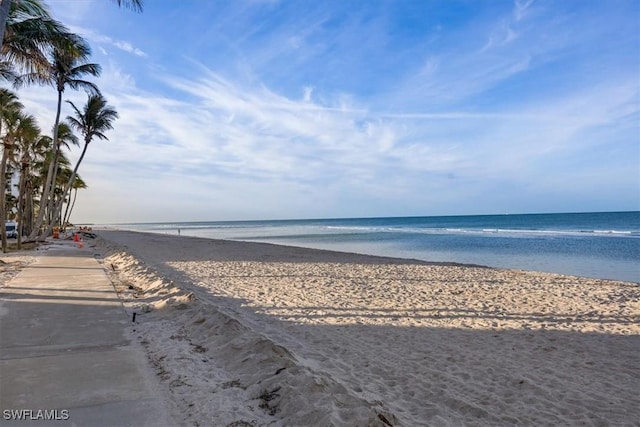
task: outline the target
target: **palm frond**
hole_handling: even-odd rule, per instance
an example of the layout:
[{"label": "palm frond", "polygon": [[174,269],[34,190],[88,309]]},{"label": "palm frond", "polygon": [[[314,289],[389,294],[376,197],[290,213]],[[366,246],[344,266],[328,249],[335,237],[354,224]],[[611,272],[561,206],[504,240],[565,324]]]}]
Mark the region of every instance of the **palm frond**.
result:
[{"label": "palm frond", "polygon": [[30,73],[24,74],[15,77],[13,84],[15,88],[21,88],[25,86],[36,85],[44,86],[49,85],[55,87],[54,83],[48,75],[38,72],[34,72]]},{"label": "palm frond", "polygon": [[63,145],[69,150],[70,146],[71,145],[79,146],[79,141],[78,137],[74,134],[70,125],[63,122],[58,125],[58,139],[59,143]]},{"label": "palm frond", "polygon": [[123,6],[130,9],[134,10],[138,12],[142,12],[143,8],[143,0],[114,0],[118,5],[119,6]]},{"label": "palm frond", "polygon": [[23,104],[19,101],[18,97],[15,93],[8,89],[4,88],[0,88],[0,113],[9,110],[20,110],[23,108]]},{"label": "palm frond", "polygon": [[53,40],[53,62],[69,63],[87,61],[91,54],[91,49],[87,41],[77,34],[69,33],[68,32],[61,35],[61,37]]},{"label": "palm frond", "polygon": [[98,87],[95,83],[89,81],[81,80],[70,80],[66,82],[69,87],[75,90],[80,89],[84,89],[87,93],[94,94],[99,94],[101,93]]},{"label": "palm frond", "polygon": [[8,61],[25,72],[40,70],[47,65],[47,56],[54,44],[71,37],[68,29],[58,21],[53,20],[44,6],[38,0],[23,0],[12,3],[12,9],[6,23],[3,41],[0,51],[0,58]]},{"label": "palm frond", "polygon": [[23,0],[21,1],[13,1],[11,5],[10,16],[17,17],[34,17],[34,16],[46,18],[51,18],[50,13],[46,6],[42,1],[38,0]]},{"label": "palm frond", "polygon": [[94,138],[104,140],[108,140],[104,132],[113,128],[112,122],[118,117],[117,111],[112,107],[108,105],[106,99],[98,94],[93,95],[89,95],[87,102],[83,108],[82,111],[70,101],[67,101],[75,112],[75,116],[67,116],[67,123],[82,134],[87,145]]},{"label": "palm frond", "polygon": [[0,60],[0,78],[4,79],[14,85],[17,79],[18,79],[18,75],[16,73],[12,63],[9,61]]}]

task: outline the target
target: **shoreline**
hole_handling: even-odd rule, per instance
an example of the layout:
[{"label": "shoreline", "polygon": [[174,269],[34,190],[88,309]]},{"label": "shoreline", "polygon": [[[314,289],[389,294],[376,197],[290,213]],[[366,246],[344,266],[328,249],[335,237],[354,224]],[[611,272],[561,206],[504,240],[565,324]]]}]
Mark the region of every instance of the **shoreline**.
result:
[{"label": "shoreline", "polygon": [[443,216],[320,219],[239,221],[169,222],[146,224],[112,224],[113,227],[148,232],[179,235],[180,230],[186,235],[239,241],[260,242],[398,258],[480,265],[496,268],[545,272],[590,278],[640,283],[640,273],[636,265],[640,255],[638,243],[640,211],[624,212],[558,213],[539,215],[466,215],[458,217]]},{"label": "shoreline", "polygon": [[[139,235],[156,236],[164,236],[170,239],[191,239],[214,242],[218,245],[227,245],[227,249],[234,251],[228,258],[218,256],[215,260],[243,261],[266,260],[293,262],[300,259],[311,258],[315,260],[333,261],[344,259],[350,263],[383,264],[414,264],[440,266],[450,266],[495,269],[501,268],[478,264],[453,262],[454,261],[431,261],[418,259],[368,254],[364,253],[290,245],[270,242],[258,242],[249,240],[229,239],[223,239],[197,236],[177,235],[166,233],[130,230],[107,227],[103,228],[95,228],[94,232],[98,233],[103,232],[134,233]],[[257,248],[263,248],[263,250],[254,250],[247,254],[241,255],[236,251],[245,246],[251,246]],[[300,255],[291,253],[291,249],[299,251]]]},{"label": "shoreline", "polygon": [[636,284],[543,273],[454,265],[435,265],[419,261],[377,257],[276,245],[124,231],[96,230],[105,256],[104,265],[119,290],[128,314],[138,313],[135,332],[171,396],[185,413],[185,426],[196,420],[222,425],[316,425],[395,425],[598,424],[632,425],[640,416],[640,401],[634,390],[640,379],[636,367],[640,344],[640,290]]},{"label": "shoreline", "polygon": [[[356,257],[363,262],[387,262],[395,264],[400,263],[431,265],[454,266],[477,268],[484,268],[498,270],[515,271],[576,277],[589,280],[599,280],[617,282],[630,283],[640,286],[640,281],[588,276],[576,274],[553,272],[533,269],[504,267],[481,264],[450,261],[436,261],[396,256],[377,255],[358,252],[316,248],[309,246],[301,246],[272,242],[259,242],[251,240],[229,239],[224,239],[198,236],[178,235],[160,232],[130,230],[111,227],[97,227],[96,230],[124,232],[163,236],[179,238],[198,239],[223,242],[234,242],[238,244],[257,245],[270,245],[275,247],[292,248],[302,251],[313,257],[319,255],[314,255],[314,251],[336,254],[335,259],[339,253],[349,259]],[[279,250],[278,253],[286,253],[286,250]]]}]

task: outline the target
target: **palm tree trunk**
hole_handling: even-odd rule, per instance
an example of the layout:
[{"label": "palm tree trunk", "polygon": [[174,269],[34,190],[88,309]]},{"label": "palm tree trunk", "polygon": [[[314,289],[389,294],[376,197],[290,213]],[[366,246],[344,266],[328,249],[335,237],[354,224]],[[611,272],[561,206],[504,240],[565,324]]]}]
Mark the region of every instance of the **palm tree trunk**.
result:
[{"label": "palm tree trunk", "polygon": [[58,163],[60,148],[61,144],[57,144],[55,153],[54,158],[55,164],[53,174],[51,181],[51,187],[49,200],[47,204],[47,212],[49,215],[49,222],[55,222],[51,215],[54,209],[56,202],[56,192],[58,169]]},{"label": "palm tree trunk", "polygon": [[24,222],[24,226],[23,230],[26,235],[30,235],[33,227],[33,219],[34,191],[33,186],[30,180],[27,180],[25,191],[25,203]]},{"label": "palm tree trunk", "polygon": [[[6,224],[5,203],[6,197],[5,190],[6,184],[5,180],[6,174],[6,164],[8,155],[5,151],[5,145],[3,142],[3,152],[0,169],[2,169],[2,173],[0,177],[0,185],[2,185],[2,200],[0,203],[0,231],[2,242],[2,250],[5,254],[7,250],[6,231]],[[1,136],[2,125],[2,121],[0,121],[0,134]],[[7,0],[0,0],[1,1],[9,1]]]},{"label": "palm tree trunk", "polygon": [[90,141],[86,140],[83,150],[76,164],[68,182],[63,189],[63,192],[59,202],[57,203],[53,213],[53,219],[47,228],[45,235],[49,235],[53,228],[53,224],[57,222],[60,217],[64,200],[66,199],[68,193],[71,188],[77,174],[77,171],[85,155]]},{"label": "palm tree trunk", "polygon": [[0,0],[0,35],[1,33],[0,40],[0,46],[3,39],[6,26],[6,22],[10,11],[11,0]]},{"label": "palm tree trunk", "polygon": [[[40,208],[34,228],[29,237],[30,240],[35,239],[38,235],[43,224],[46,208],[49,204],[49,197],[53,197],[53,189],[55,184],[53,180],[54,176],[54,171],[57,167],[59,149],[58,136],[58,128],[61,110],[62,96],[62,91],[58,90],[58,100],[57,109],[53,133],[53,154],[51,162],[48,169],[47,178],[44,184],[43,192],[40,204]],[[48,234],[47,232],[44,236],[45,238]]]},{"label": "palm tree trunk", "polygon": [[75,188],[74,191],[74,195],[73,200],[71,204],[71,206],[69,210],[69,213],[65,222],[66,223],[68,223],[70,221],[70,217],[72,213],[75,206],[76,200],[77,198],[78,188]]},{"label": "palm tree trunk", "polygon": [[0,186],[1,190],[0,207],[0,231],[2,243],[2,252],[7,253],[6,219],[6,212],[5,208],[6,202],[6,169],[7,161],[9,154],[8,146],[7,141],[4,141],[3,148],[2,159],[0,163]]},{"label": "palm tree trunk", "polygon": [[[72,207],[72,202],[71,197],[68,198],[66,207],[65,212],[62,218],[62,227],[66,229],[66,223],[67,225],[69,219]],[[77,188],[75,188],[75,190],[73,200],[73,204],[75,204],[75,200],[77,195]]]},{"label": "palm tree trunk", "polygon": [[21,169],[19,187],[18,203],[17,228],[17,246],[18,250],[22,250],[22,236],[24,228],[25,217],[26,199],[26,177],[28,166],[23,157],[23,161],[21,163]]}]

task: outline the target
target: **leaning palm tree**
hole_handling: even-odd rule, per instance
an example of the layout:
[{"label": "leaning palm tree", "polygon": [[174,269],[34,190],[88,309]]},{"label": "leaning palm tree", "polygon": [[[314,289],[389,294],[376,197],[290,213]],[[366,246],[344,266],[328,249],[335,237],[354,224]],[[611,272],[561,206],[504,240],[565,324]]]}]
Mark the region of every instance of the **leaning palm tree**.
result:
[{"label": "leaning palm tree", "polygon": [[67,204],[63,218],[62,223],[63,228],[66,228],[69,223],[71,215],[75,206],[77,195],[79,189],[84,189],[88,188],[86,182],[78,175],[76,175],[71,188],[74,190],[73,199],[68,199]]},{"label": "leaning palm tree", "polygon": [[[84,143],[83,150],[76,164],[72,174],[64,189],[63,195],[61,200],[64,201],[73,184],[79,167],[85,155],[90,142],[95,138],[103,140],[108,140],[104,133],[113,128],[112,122],[118,117],[116,110],[112,107],[108,105],[105,98],[98,94],[88,95],[88,101],[81,112],[72,102],[67,101],[71,106],[75,112],[75,116],[68,116],[67,120],[71,127],[78,131],[82,136]],[[56,222],[60,216],[63,203],[60,202],[56,205],[52,221]],[[48,235],[51,231],[53,225],[49,223],[49,228],[44,235]]]},{"label": "leaning palm tree", "polygon": [[[69,169],[69,163],[60,149],[63,145],[66,149],[70,149],[70,145],[78,146],[79,142],[78,138],[67,123],[63,122],[58,124],[58,145],[57,158],[54,152],[54,162],[55,160],[53,176],[51,180],[54,189],[56,189],[58,181],[57,175],[61,169],[65,167]],[[54,191],[51,195],[47,214],[52,215],[53,205],[55,201],[56,194]]]},{"label": "leaning palm tree", "polygon": [[55,44],[52,54],[52,58],[45,72],[37,72],[26,74],[19,79],[20,84],[34,83],[54,86],[58,94],[57,110],[53,130],[53,162],[50,164],[42,194],[40,211],[30,238],[34,239],[44,221],[45,205],[51,211],[53,207],[52,198],[50,194],[54,185],[54,174],[60,149],[60,142],[58,136],[63,93],[67,87],[74,89],[84,89],[93,94],[99,94],[99,90],[95,84],[82,78],[87,75],[99,76],[102,68],[97,64],[86,62],[90,55],[91,51],[85,40],[76,35],[70,35],[63,41]]},{"label": "leaning palm tree", "polygon": [[[51,196],[55,207],[58,202],[63,203],[66,196],[64,193],[65,187],[69,180],[72,174],[72,170],[71,163],[64,152],[60,152],[56,169],[54,187]],[[60,225],[59,220],[53,218],[54,213],[52,208],[46,213],[48,214],[47,223],[54,223],[54,225]]]}]

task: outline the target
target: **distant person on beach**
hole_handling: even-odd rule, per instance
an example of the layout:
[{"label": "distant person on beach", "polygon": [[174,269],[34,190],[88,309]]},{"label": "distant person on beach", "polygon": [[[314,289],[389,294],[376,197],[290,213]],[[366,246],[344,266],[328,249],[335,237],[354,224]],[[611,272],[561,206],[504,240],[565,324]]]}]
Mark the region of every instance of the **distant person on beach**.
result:
[{"label": "distant person on beach", "polygon": [[179,236],[181,232],[179,228],[178,229],[178,234]]}]

